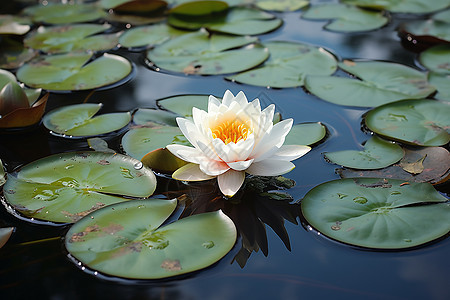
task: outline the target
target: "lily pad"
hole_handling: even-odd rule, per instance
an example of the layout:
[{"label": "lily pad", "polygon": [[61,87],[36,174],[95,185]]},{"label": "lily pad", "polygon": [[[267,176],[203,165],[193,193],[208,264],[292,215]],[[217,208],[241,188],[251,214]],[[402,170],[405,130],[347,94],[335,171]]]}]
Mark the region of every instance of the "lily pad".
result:
[{"label": "lily pad", "polygon": [[364,61],[356,62],[347,60],[342,63],[338,66],[353,75],[361,79],[361,80],[342,77],[320,76],[307,76],[305,83],[305,87],[312,93],[324,100],[337,104],[342,105],[364,107],[372,107],[404,99],[416,99],[426,97],[434,92],[435,88],[427,82],[427,74],[401,64],[375,61]]},{"label": "lily pad", "polygon": [[202,110],[207,111],[208,109],[208,103],[209,95],[179,95],[158,100],[157,102],[159,106],[165,109],[175,113],[186,118],[192,118],[192,108],[195,107]]},{"label": "lily pad", "polygon": [[110,86],[124,80],[132,73],[132,65],[126,58],[116,55],[106,53],[97,58],[93,59],[91,54],[85,53],[72,53],[47,56],[41,56],[25,64],[17,70],[17,78],[29,86],[42,88],[55,91],[87,90]]},{"label": "lily pad", "polygon": [[304,44],[291,42],[275,41],[262,44],[269,49],[270,57],[262,66],[239,74],[226,77],[229,79],[238,82],[252,85],[282,88],[302,86],[306,75],[330,75],[336,71],[337,67],[337,63],[333,55],[323,49]]},{"label": "lily pad", "polygon": [[122,147],[126,154],[137,159],[141,160],[147,153],[174,143],[190,146],[190,144],[179,128],[171,126],[156,126],[154,127],[144,127],[132,129],[125,134],[122,139]]},{"label": "lily pad", "polygon": [[[170,14],[168,18],[169,25],[182,29],[193,30],[197,30],[201,28],[205,28],[211,32],[215,32],[238,35],[257,35],[273,31],[282,25],[282,21],[271,14],[255,9],[240,7],[234,7],[229,9],[223,17],[213,16],[206,20],[193,16],[185,16],[181,17],[177,14]],[[212,1],[216,3],[221,1]]]},{"label": "lily pad", "polygon": [[27,36],[24,41],[25,46],[48,53],[64,53],[80,51],[103,51],[115,48],[118,45],[119,33],[105,34],[99,34],[111,28],[111,26],[107,24],[102,25],[98,24],[77,24],[73,25],[56,26],[46,27],[42,26]]},{"label": "lily pad", "polygon": [[392,12],[399,13],[417,13],[422,14],[429,13],[441,10],[445,8],[449,5],[448,0],[436,0],[432,1],[426,0],[406,0],[402,1],[394,0],[342,0],[343,3],[373,9],[384,10],[388,10]]},{"label": "lily pad", "polygon": [[152,151],[143,156],[141,160],[143,164],[158,172],[167,173],[172,173],[189,163],[180,159],[171,153],[168,149],[164,148],[160,148]]},{"label": "lily pad", "polygon": [[327,182],[316,187],[308,193],[301,202],[301,208],[304,216],[311,225],[323,234],[333,239],[353,245],[370,248],[383,249],[397,249],[413,247],[427,243],[447,234],[450,230],[450,208],[445,197],[441,195],[428,183],[412,183],[405,185],[404,181],[366,178],[359,179],[343,179]]},{"label": "lily pad", "polygon": [[96,3],[90,3],[86,4],[82,3],[58,4],[49,3],[48,5],[37,5],[28,7],[23,10],[23,13],[32,17],[33,21],[37,23],[58,24],[78,23],[94,21],[98,19],[106,17],[107,13],[100,8]]},{"label": "lily pad", "polygon": [[30,60],[37,55],[37,51],[33,49],[25,48],[22,42],[11,38],[7,36],[2,36],[2,38],[0,41],[0,68],[9,69],[15,69],[21,66],[25,62]]},{"label": "lily pad", "polygon": [[376,133],[389,139],[395,140],[403,143],[421,146],[438,146],[447,144],[450,140],[450,120],[448,117],[450,114],[450,103],[424,99],[417,99],[415,100],[407,100],[395,102],[378,107],[368,112],[365,119],[365,123],[369,129]]},{"label": "lily pad", "polygon": [[133,122],[138,125],[148,125],[153,123],[157,123],[165,125],[174,126],[178,126],[176,120],[177,115],[171,112],[165,111],[166,110],[148,109],[140,108],[134,113],[133,118]]},{"label": "lily pad", "polygon": [[137,48],[146,47],[146,48],[155,46],[165,42],[170,39],[186,33],[186,32],[173,28],[164,23],[152,25],[142,26],[133,28],[126,31],[120,36],[119,41],[121,47],[130,48]]},{"label": "lily pad", "polygon": [[223,1],[216,1],[201,0],[197,1],[190,1],[178,4],[169,11],[170,14],[178,15],[186,17],[194,17],[199,18],[206,16],[213,16],[220,13],[225,12],[228,8],[228,4]]},{"label": "lily pad", "polygon": [[0,15],[0,34],[4,35],[5,34],[22,35],[28,32],[31,28],[30,23],[31,23],[29,19],[24,17],[20,17],[12,15]]},{"label": "lily pad", "polygon": [[415,44],[422,45],[425,47],[429,47],[437,44],[450,42],[450,22],[445,22],[432,19],[426,20],[418,20],[410,21],[400,24],[398,31],[400,36],[404,42],[410,42],[412,41]]},{"label": "lily pad", "polygon": [[450,74],[445,75],[441,74],[433,73],[432,71],[429,76],[429,83],[436,87],[437,91],[437,92],[434,96],[434,98],[439,100],[446,101],[450,101]]},{"label": "lily pad", "polygon": [[405,149],[405,155],[400,162],[402,164],[410,164],[420,161],[423,168],[423,171],[418,174],[412,174],[406,171],[398,164],[379,170],[370,170],[338,169],[337,172],[341,178],[370,177],[371,178],[387,178],[400,179],[409,182],[428,182],[434,185],[446,182],[450,177],[450,153],[445,148],[439,147],[426,147],[418,149]]},{"label": "lily pad", "polygon": [[317,143],[324,139],[326,135],[327,131],[325,126],[319,122],[314,123],[305,123],[297,124],[293,125],[290,131],[286,137],[284,144],[287,145],[312,145]]},{"label": "lily pad", "polygon": [[[223,35],[210,35],[204,30],[182,35],[155,47],[147,52],[147,58],[158,67],[166,70],[188,74],[214,75],[221,74],[232,73],[246,70],[260,64],[268,58],[269,54],[267,49],[258,44],[251,44],[258,40],[252,37],[238,37]],[[250,46],[242,47],[246,45]]]},{"label": "lily pad", "polygon": [[7,203],[23,216],[34,219],[60,223],[67,223],[76,222],[82,217],[95,210],[109,204],[125,201],[131,198],[145,198],[150,196],[156,188],[156,178],[151,169],[143,166],[141,162],[133,158],[118,154],[95,152],[73,152],[53,155],[28,164],[15,173],[9,174],[4,189],[4,195]]},{"label": "lily pad", "polygon": [[300,9],[309,5],[310,0],[255,0],[255,5],[259,8],[264,10],[277,11],[283,12],[288,11],[295,11]]},{"label": "lily pad", "polygon": [[350,5],[329,3],[331,4],[324,4],[310,7],[301,17],[305,19],[315,20],[332,19],[324,28],[328,30],[340,32],[356,32],[373,30],[381,27],[387,24],[389,20],[382,12],[370,11],[353,6]]},{"label": "lily pad", "polygon": [[73,257],[92,270],[111,276],[134,279],[157,279],[171,277],[196,271],[209,266],[218,261],[230,251],[236,240],[236,229],[230,218],[220,211],[211,212],[187,217],[166,225],[162,225],[176,207],[176,200],[149,199],[141,201],[130,201],[126,203],[120,203],[97,211],[73,225],[66,235],[65,242],[66,248]]},{"label": "lily pad", "polygon": [[160,0],[131,0],[112,7],[115,12],[122,14],[148,15],[162,10],[167,7],[167,2]]},{"label": "lily pad", "polygon": [[419,60],[422,65],[431,71],[440,74],[450,74],[450,45],[446,44],[441,44],[443,45],[438,45],[428,49],[421,53],[419,57]]},{"label": "lily pad", "polygon": [[43,123],[46,128],[54,133],[72,137],[79,137],[92,136],[104,134],[118,130],[126,126],[131,121],[131,115],[129,112],[119,113],[112,113],[104,114],[94,117],[95,114],[100,110],[103,104],[86,103],[84,104],[80,104],[65,106],[55,109],[46,114],[43,119]]},{"label": "lily pad", "polygon": [[368,140],[364,146],[364,151],[347,150],[334,152],[327,152],[324,154],[325,158],[336,164],[355,169],[378,169],[386,167],[399,161],[404,155],[403,149],[398,145],[375,136]]}]

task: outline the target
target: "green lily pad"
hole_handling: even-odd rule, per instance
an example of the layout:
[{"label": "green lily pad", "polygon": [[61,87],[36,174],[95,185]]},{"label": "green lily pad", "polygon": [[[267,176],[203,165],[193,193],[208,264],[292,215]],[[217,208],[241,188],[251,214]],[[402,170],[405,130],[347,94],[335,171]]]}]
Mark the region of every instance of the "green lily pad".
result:
[{"label": "green lily pad", "polygon": [[7,36],[2,36],[2,38],[0,41],[0,68],[9,69],[15,69],[21,66],[25,62],[30,60],[37,55],[37,51],[33,49],[25,48],[21,41],[17,41]]},{"label": "green lily pad", "polygon": [[197,30],[201,28],[205,28],[209,31],[237,35],[257,35],[273,31],[282,25],[282,21],[271,14],[255,9],[240,7],[234,7],[229,9],[227,13],[223,16],[211,16],[207,20],[193,16],[188,17],[186,16],[181,17],[177,14],[170,14],[168,18],[169,25],[182,29],[193,30]]},{"label": "green lily pad", "polygon": [[341,77],[321,76],[307,76],[305,82],[305,87],[313,94],[326,101],[341,105],[365,107],[372,107],[404,99],[416,99],[426,97],[435,91],[434,87],[427,82],[427,74],[401,64],[375,61],[366,61],[356,62],[347,60],[342,63],[339,63],[339,67],[362,80]]},{"label": "green lily pad", "polygon": [[295,11],[300,9],[309,5],[309,0],[277,0],[279,1],[271,0],[255,0],[255,5],[259,8],[265,10],[284,12],[287,11]]},{"label": "green lily pad", "polygon": [[23,10],[24,14],[31,16],[34,22],[38,23],[57,24],[77,23],[94,21],[98,19],[106,17],[107,13],[103,10],[96,3],[86,4],[82,3],[58,4],[49,3],[48,5],[37,5],[28,7]]},{"label": "green lily pad", "polygon": [[404,155],[403,149],[398,145],[375,136],[374,136],[365,143],[363,151],[348,150],[333,152],[327,152],[324,154],[325,158],[336,164],[355,169],[378,169],[386,167],[399,161]]},{"label": "green lily pad", "polygon": [[115,84],[127,78],[132,73],[132,65],[126,58],[116,55],[106,53],[95,59],[91,60],[91,54],[85,53],[72,53],[47,56],[41,56],[25,64],[17,70],[17,78],[29,86],[43,88],[48,90],[59,91],[86,90],[104,87]]},{"label": "green lily pad", "polygon": [[189,163],[183,160],[182,160],[174,155],[166,148],[160,148],[152,151],[146,154],[141,160],[143,164],[158,172],[163,173],[172,173]]},{"label": "green lily pad", "polygon": [[25,46],[48,53],[64,53],[80,51],[103,51],[115,48],[118,45],[119,33],[107,34],[99,34],[111,28],[111,25],[105,24],[77,24],[75,25],[54,26],[48,27],[41,26],[35,31],[28,35],[24,41]]},{"label": "green lily pad", "polygon": [[66,223],[75,222],[82,217],[95,210],[109,204],[125,201],[134,198],[145,198],[150,196],[156,188],[156,178],[151,169],[143,166],[141,162],[133,158],[118,154],[95,152],[74,152],[53,155],[28,164],[15,173],[9,174],[8,179],[4,187],[4,195],[7,203],[22,215],[28,218],[53,222]]},{"label": "green lily pad", "polygon": [[12,15],[0,15],[0,34],[5,35],[5,34],[22,35],[28,32],[31,28],[30,23],[31,23],[29,19],[24,17],[20,17]]},{"label": "green lily pad", "polygon": [[186,138],[178,127],[168,126],[156,126],[154,127],[144,127],[132,129],[125,134],[122,139],[122,147],[126,154],[140,160],[148,153],[157,149],[166,147],[168,145],[173,143],[191,146]]},{"label": "green lily pad", "polygon": [[413,247],[427,243],[447,234],[450,229],[450,205],[446,203],[447,199],[441,195],[429,183],[411,183],[404,186],[404,181],[366,178],[359,179],[344,179],[331,181],[320,185],[309,191],[301,202],[301,208],[304,216],[311,225],[323,234],[336,240],[353,245],[379,249],[397,249]]},{"label": "green lily pad", "polygon": [[434,98],[442,101],[450,101],[450,74],[444,75],[431,72],[429,75],[429,83],[436,87],[437,91],[437,92],[434,96]]},{"label": "green lily pad", "polygon": [[401,1],[395,0],[342,0],[343,3],[372,9],[385,10],[397,13],[417,13],[422,14],[429,13],[444,9],[449,5],[448,0],[435,0],[431,1],[427,0],[405,0]]},{"label": "green lily pad", "polygon": [[389,20],[382,12],[370,11],[349,5],[341,4],[336,4],[324,4],[310,7],[301,17],[305,19],[315,20],[332,19],[324,28],[328,30],[340,32],[356,32],[373,30],[381,27],[387,24]]},{"label": "green lily pad", "polygon": [[228,4],[223,1],[216,1],[201,0],[197,1],[190,1],[182,3],[172,8],[169,12],[171,14],[180,15],[186,17],[196,17],[213,16],[216,14],[222,13],[228,9]]},{"label": "green lily pad", "polygon": [[101,7],[104,9],[111,9],[115,7],[123,4],[130,1],[131,0],[100,0],[99,2]]},{"label": "green lily pad", "polygon": [[167,2],[160,0],[131,0],[120,4],[113,7],[113,11],[121,14],[144,15],[150,15],[153,13],[164,10],[167,6]]},{"label": "green lily pad", "polygon": [[446,44],[441,44],[443,45],[438,45],[428,49],[421,53],[419,57],[419,60],[422,65],[431,71],[441,74],[450,74],[450,45]]},{"label": "green lily pad", "polygon": [[286,137],[284,144],[287,145],[312,145],[319,142],[325,138],[327,131],[325,126],[319,122],[314,123],[305,123],[297,124],[293,125],[290,131]]},{"label": "green lily pad", "polygon": [[450,120],[448,117],[450,114],[450,103],[424,99],[418,99],[414,100],[408,100],[400,101],[384,105],[371,110],[366,114],[365,123],[369,129],[376,133],[389,139],[399,141],[403,143],[421,146],[438,146],[447,144],[450,140]]},{"label": "green lily pad", "polygon": [[337,63],[333,55],[323,49],[304,44],[291,42],[275,41],[262,44],[269,49],[270,57],[262,66],[239,74],[226,77],[229,79],[238,82],[252,85],[282,88],[302,86],[306,75],[330,75],[336,71],[337,67]]},{"label": "green lily pad", "polygon": [[[232,73],[246,70],[258,65],[267,59],[269,55],[267,49],[258,44],[251,44],[258,40],[252,37],[238,37],[215,34],[211,36],[204,30],[182,35],[155,47],[147,52],[147,59],[158,67],[166,70],[188,74],[214,75],[221,74]],[[250,46],[242,47],[246,45]]]},{"label": "green lily pad", "polygon": [[133,28],[126,31],[119,37],[119,42],[122,47],[131,48],[151,47],[165,42],[170,39],[186,33],[186,32],[173,28],[164,23],[152,25],[142,26]]},{"label": "green lily pad", "polygon": [[118,130],[126,126],[131,120],[131,115],[129,112],[119,113],[112,113],[104,114],[94,117],[94,115],[101,109],[102,104],[87,103],[83,104],[80,104],[65,106],[55,109],[46,114],[43,119],[43,123],[46,128],[54,133],[63,135],[65,137],[82,137],[99,135],[104,134]]},{"label": "green lily pad", "polygon": [[208,103],[209,95],[179,95],[158,100],[157,102],[159,106],[165,109],[175,113],[186,118],[192,118],[192,108],[195,107],[202,110],[207,111],[208,109]]},{"label": "green lily pad", "polygon": [[[399,163],[379,170],[359,170],[343,168],[341,169],[337,169],[337,172],[341,178],[370,177],[368,178],[387,178],[400,179],[409,182],[428,182],[434,185],[444,183],[450,179],[450,153],[445,148],[439,147],[422,147],[418,149],[405,149],[405,155]],[[413,174],[406,171],[402,166],[403,165],[414,163],[418,164],[419,161],[423,168],[423,170],[418,174]]]},{"label": "green lily pad", "polygon": [[205,213],[187,217],[166,225],[162,225],[176,207],[176,200],[149,199],[116,204],[97,211],[73,225],[66,235],[65,242],[66,248],[72,256],[93,271],[116,277],[139,279],[157,279],[171,277],[196,271],[209,266],[218,261],[231,250],[236,240],[236,229],[230,218],[220,211]]},{"label": "green lily pad", "polygon": [[153,123],[157,123],[165,125],[174,126],[178,126],[176,120],[177,115],[173,113],[164,110],[150,109],[146,109],[140,108],[134,113],[133,118],[133,122],[138,125],[148,125]]}]

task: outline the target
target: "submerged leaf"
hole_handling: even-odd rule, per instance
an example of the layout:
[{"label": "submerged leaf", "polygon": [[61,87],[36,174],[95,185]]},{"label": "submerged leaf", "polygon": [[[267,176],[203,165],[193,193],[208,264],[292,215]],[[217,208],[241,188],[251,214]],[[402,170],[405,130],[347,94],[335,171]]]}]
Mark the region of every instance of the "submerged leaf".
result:
[{"label": "submerged leaf", "polygon": [[403,169],[409,173],[414,174],[419,174],[423,172],[424,168],[423,163],[427,155],[424,155],[423,157],[418,160],[417,161],[408,163],[403,161],[400,164],[400,165]]}]

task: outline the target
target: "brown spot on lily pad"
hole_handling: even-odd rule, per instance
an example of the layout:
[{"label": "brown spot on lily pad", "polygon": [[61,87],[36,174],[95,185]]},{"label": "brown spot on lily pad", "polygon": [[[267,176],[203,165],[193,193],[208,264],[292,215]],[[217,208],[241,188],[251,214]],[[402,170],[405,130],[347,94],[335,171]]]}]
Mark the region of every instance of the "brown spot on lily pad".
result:
[{"label": "brown spot on lily pad", "polygon": [[178,271],[182,270],[182,268],[179,260],[173,260],[165,259],[161,264],[161,268],[162,268],[169,271]]},{"label": "brown spot on lily pad", "polygon": [[97,162],[98,164],[103,165],[110,165],[110,162],[106,160],[101,160]]},{"label": "brown spot on lily pad", "polygon": [[80,212],[73,214],[67,211],[61,211],[61,213],[68,217],[73,221],[71,222],[76,222],[85,216],[94,211],[100,208],[105,206],[105,204],[100,202],[98,202],[89,209],[85,211]]}]

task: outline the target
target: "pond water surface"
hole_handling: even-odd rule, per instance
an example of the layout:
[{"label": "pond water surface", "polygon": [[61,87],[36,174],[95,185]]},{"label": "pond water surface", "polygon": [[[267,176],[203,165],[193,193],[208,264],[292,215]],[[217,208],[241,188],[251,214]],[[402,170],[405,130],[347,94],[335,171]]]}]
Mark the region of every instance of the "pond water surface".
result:
[{"label": "pond water surface", "polygon": [[[118,281],[106,280],[81,271],[67,257],[60,238],[67,229],[36,225],[14,218],[1,206],[0,211],[0,226],[16,226],[16,231],[6,246],[0,250],[0,299],[23,299],[27,298],[52,299],[283,299],[450,299],[448,284],[450,273],[448,254],[450,250],[450,239],[444,239],[419,248],[405,251],[375,251],[363,250],[332,241],[300,224],[284,222],[290,241],[290,252],[270,227],[266,226],[268,257],[260,251],[252,253],[243,268],[233,259],[240,247],[240,240],[231,252],[213,266],[193,274],[170,280],[142,282]],[[227,88],[235,94],[243,89],[249,100],[259,97],[264,107],[274,102],[284,118],[294,118],[294,123],[321,122],[329,129],[329,137],[309,153],[295,162],[297,168],[284,176],[296,180],[296,186],[287,191],[297,203],[309,190],[321,183],[339,178],[334,172],[338,166],[325,162],[322,152],[361,148],[361,144],[371,136],[360,130],[361,117],[368,109],[343,107],[323,101],[305,92],[302,88],[270,89],[239,84],[225,80],[222,76],[190,76],[152,71],[143,64],[143,55],[120,50],[116,52],[133,60],[136,66],[136,76],[126,84],[115,88],[94,93],[88,102],[104,104],[104,111],[131,111],[139,107],[155,107],[155,100],[181,94],[212,94],[221,97]],[[324,47],[340,58],[395,61],[414,67],[416,55],[402,47],[395,30],[401,18],[395,16],[390,24],[373,32],[349,34],[335,33],[322,30],[323,22],[301,20],[301,11],[276,14],[285,21],[282,27],[271,33],[259,36],[262,41],[274,40],[295,41]],[[85,140],[65,140],[52,136],[42,125],[28,132],[0,133],[0,157],[10,171],[20,165],[54,153],[88,148]],[[47,110],[63,105],[83,102],[87,92],[68,94],[51,94]],[[116,138],[109,141],[118,150]],[[49,238],[48,241],[32,242]]]}]

